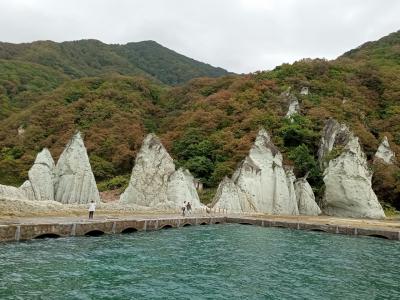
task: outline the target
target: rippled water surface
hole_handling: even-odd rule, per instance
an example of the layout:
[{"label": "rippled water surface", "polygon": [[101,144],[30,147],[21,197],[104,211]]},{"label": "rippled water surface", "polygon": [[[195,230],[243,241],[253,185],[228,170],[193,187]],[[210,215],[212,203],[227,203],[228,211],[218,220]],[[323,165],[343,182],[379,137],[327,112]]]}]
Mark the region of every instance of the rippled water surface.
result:
[{"label": "rippled water surface", "polygon": [[361,238],[321,233],[240,225],[212,225],[118,235],[39,240],[20,243],[0,244],[0,299],[191,299],[400,299],[400,242],[371,238]]}]

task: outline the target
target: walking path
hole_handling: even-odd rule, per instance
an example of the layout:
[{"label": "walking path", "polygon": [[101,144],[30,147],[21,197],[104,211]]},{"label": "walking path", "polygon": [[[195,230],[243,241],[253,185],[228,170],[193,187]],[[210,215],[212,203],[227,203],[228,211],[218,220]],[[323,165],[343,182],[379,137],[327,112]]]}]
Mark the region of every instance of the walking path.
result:
[{"label": "walking path", "polygon": [[258,214],[254,215],[232,215],[199,213],[183,217],[177,213],[122,213],[102,211],[96,214],[94,220],[88,220],[86,214],[75,216],[50,216],[52,215],[29,217],[0,217],[0,241],[13,241],[26,240],[41,237],[62,237],[84,235],[92,235],[111,234],[141,230],[147,231],[173,227],[177,228],[185,226],[225,223],[251,224],[266,227],[281,227],[304,230],[321,231],[338,234],[373,236],[396,240],[400,240],[400,220],[390,219],[378,220],[339,218],[324,216],[275,216]]}]

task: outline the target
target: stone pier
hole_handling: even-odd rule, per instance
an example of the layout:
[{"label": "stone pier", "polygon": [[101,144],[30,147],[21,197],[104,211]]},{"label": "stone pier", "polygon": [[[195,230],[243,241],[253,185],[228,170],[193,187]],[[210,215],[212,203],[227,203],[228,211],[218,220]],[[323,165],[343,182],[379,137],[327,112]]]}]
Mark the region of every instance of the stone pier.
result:
[{"label": "stone pier", "polygon": [[133,217],[125,218],[109,218],[94,220],[78,220],[62,218],[54,218],[41,223],[40,218],[34,220],[17,222],[0,223],[0,242],[21,241],[40,238],[49,238],[79,236],[97,236],[105,234],[113,234],[128,233],[138,231],[150,231],[171,228],[177,228],[189,226],[231,223],[261,226],[262,227],[278,227],[299,230],[317,231],[335,234],[342,234],[354,236],[365,236],[378,237],[393,240],[400,240],[400,222],[395,221],[389,224],[382,225],[378,223],[368,223],[364,224],[362,220],[358,220],[360,224],[350,220],[346,223],[344,219],[326,218],[317,217],[305,219],[300,217],[296,218],[290,217],[254,216],[237,216],[214,215],[207,217],[157,217],[151,216],[144,218]]}]

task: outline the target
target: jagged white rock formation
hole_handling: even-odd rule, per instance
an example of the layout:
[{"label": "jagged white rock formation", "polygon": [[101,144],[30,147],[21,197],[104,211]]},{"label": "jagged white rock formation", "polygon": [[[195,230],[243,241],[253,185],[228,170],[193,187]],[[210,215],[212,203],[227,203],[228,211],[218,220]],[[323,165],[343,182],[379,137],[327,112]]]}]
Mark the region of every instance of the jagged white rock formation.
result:
[{"label": "jagged white rock formation", "polygon": [[307,215],[314,216],[321,214],[321,211],[315,200],[315,196],[313,191],[305,176],[296,180],[294,184],[299,213],[299,214],[303,215]]},{"label": "jagged white rock formation", "polygon": [[35,197],[31,182],[28,180],[26,180],[19,188],[24,194],[27,199],[30,200],[36,200]]},{"label": "jagged white rock formation", "polygon": [[54,184],[55,194],[54,199],[59,202],[66,204],[71,204],[75,203],[79,204],[88,203],[91,201],[100,202],[99,194],[86,150],[80,133],[77,132],[67,145],[60,157],[55,168],[55,186]]},{"label": "jagged white rock formation", "polygon": [[288,111],[286,115],[286,117],[291,118],[293,115],[298,114],[300,110],[300,106],[298,101],[296,97],[294,97],[290,99],[291,101],[289,105]]},{"label": "jagged white rock formation", "polygon": [[[54,161],[48,149],[44,148],[37,156],[33,166],[31,168],[28,173],[29,178],[29,182],[33,193],[33,198],[28,197],[29,199],[34,200],[54,200],[54,188],[55,166]],[[28,183],[26,183],[25,188],[29,195]]]},{"label": "jagged white rock formation", "polygon": [[21,200],[28,200],[28,199],[25,194],[21,189],[11,186],[4,185],[0,185],[0,198],[4,199]]},{"label": "jagged white rock formation", "polygon": [[219,211],[233,213],[256,212],[255,206],[252,202],[252,198],[239,188],[232,180],[227,177],[225,177],[221,182],[218,187],[216,194],[211,205],[216,211]]},{"label": "jagged white rock formation", "polygon": [[150,207],[161,210],[178,209],[182,206],[184,201],[189,201],[194,209],[202,207],[193,182],[193,178],[188,171],[180,169],[175,172],[175,166],[173,160],[168,153],[158,138],[153,134],[149,134],[145,139],[139,152],[136,158],[129,185],[120,198],[120,202],[128,204],[132,204],[141,207]]},{"label": "jagged white rock formation", "polygon": [[[237,213],[240,207],[241,212],[257,212],[275,214],[298,215],[297,203],[289,188],[290,184],[282,164],[282,155],[272,142],[267,132],[262,128],[258,134],[255,142],[248,155],[241,164],[232,177],[231,181],[226,179],[221,183],[216,196],[213,201],[214,207],[229,207]],[[234,203],[226,204],[231,198]]]},{"label": "jagged white rock formation", "polygon": [[286,168],[286,179],[289,192],[290,200],[290,202],[288,202],[293,204],[293,208],[291,208],[295,211],[298,211],[294,214],[299,214],[297,202],[297,198],[294,184],[296,180],[296,177],[293,171],[293,168]]},{"label": "jagged white rock formation", "polygon": [[180,168],[176,171],[172,173],[168,181],[167,196],[169,200],[174,203],[173,207],[183,206],[184,201],[188,201],[191,203],[192,209],[198,209],[202,207],[194,182],[194,178],[188,170]]},{"label": "jagged white rock formation", "polygon": [[395,154],[392,150],[386,136],[384,136],[384,138],[379,146],[375,155],[375,156],[374,160],[379,159],[383,161],[384,163],[389,164],[393,164],[395,161]]},{"label": "jagged white rock formation", "polygon": [[332,151],[335,146],[345,146],[347,143],[351,134],[350,130],[348,128],[345,124],[339,124],[335,119],[330,119],[326,122],[321,139],[320,147],[318,153],[318,160],[321,168],[324,169],[328,166],[327,155]]},{"label": "jagged white rock formation", "polygon": [[367,161],[359,143],[358,138],[350,134],[349,139],[341,155],[338,157],[329,161],[329,164],[324,173],[325,190],[325,194],[323,202],[323,209],[326,214],[341,217],[360,217],[381,219],[385,217],[383,210],[372,188],[371,182],[372,174],[367,164]]},{"label": "jagged white rock formation", "polygon": [[300,90],[300,95],[308,95],[309,93],[309,88],[307,87],[302,87],[301,92]]}]

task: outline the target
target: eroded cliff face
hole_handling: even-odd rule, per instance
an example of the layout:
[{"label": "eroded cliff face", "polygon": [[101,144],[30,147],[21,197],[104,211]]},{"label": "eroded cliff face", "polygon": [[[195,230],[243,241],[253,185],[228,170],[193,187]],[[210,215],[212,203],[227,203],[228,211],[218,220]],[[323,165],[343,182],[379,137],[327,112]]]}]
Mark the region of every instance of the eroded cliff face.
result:
[{"label": "eroded cliff face", "polygon": [[135,205],[139,207],[152,208],[162,210],[178,209],[182,206],[184,201],[190,201],[193,209],[202,207],[191,175],[189,171],[180,169],[175,172],[175,166],[173,160],[168,153],[158,138],[153,134],[149,134],[144,140],[141,148],[136,158],[129,185],[119,199],[123,203]]},{"label": "eroded cliff face", "polygon": [[168,185],[167,194],[168,200],[173,203],[172,208],[177,208],[181,206],[185,201],[191,203],[192,209],[199,209],[203,207],[200,201],[194,182],[194,178],[188,170],[180,168],[176,171],[172,173],[168,181]]},{"label": "eroded cliff face", "polygon": [[305,177],[296,180],[294,184],[299,213],[299,214],[304,215],[316,216],[322,213],[315,200],[315,196],[312,188]]},{"label": "eroded cliff face", "polygon": [[396,159],[395,157],[395,153],[392,150],[388,141],[387,137],[385,136],[378,148],[374,158],[375,161],[378,160],[390,165],[390,164],[394,164]]},{"label": "eroded cliff face", "polygon": [[[54,200],[54,162],[52,157],[49,151],[45,148],[38,154],[34,163],[28,173],[29,179],[27,180],[19,187],[18,192],[16,192],[14,187],[8,187],[2,191],[4,192],[11,193],[14,199],[25,200]],[[9,197],[6,194],[5,197]]]},{"label": "eroded cliff face", "polygon": [[15,200],[29,200],[23,190],[20,189],[12,186],[0,185],[0,198],[4,199]]},{"label": "eroded cliff face", "polygon": [[[48,149],[44,148],[37,156],[33,166],[31,168],[28,173],[30,185],[32,189],[33,195],[33,199],[28,196],[29,199],[34,200],[54,200],[54,192],[55,166],[54,161]],[[26,191],[29,195],[29,190],[26,185]]]},{"label": "eroded cliff face", "polygon": [[55,194],[54,199],[59,202],[66,204],[83,204],[91,202],[91,201],[100,202],[99,194],[86,150],[80,133],[78,131],[72,138],[62,153],[55,168],[55,186],[54,184]]},{"label": "eroded cliff face", "polygon": [[289,104],[287,113],[286,114],[286,118],[289,118],[292,122],[293,120],[293,116],[300,113],[300,104],[297,97],[291,93],[291,89],[289,87],[289,89],[281,94],[281,97]]},{"label": "eroded cliff face", "polygon": [[286,117],[291,119],[293,116],[293,115],[301,113],[300,112],[300,105],[298,100],[295,96],[291,95],[289,97],[289,105],[288,110],[286,116]]},{"label": "eroded cliff face", "polygon": [[255,206],[252,202],[252,198],[243,191],[229,178],[225,177],[221,182],[218,187],[216,194],[211,205],[215,211],[220,212],[236,213],[251,212],[256,212]]},{"label": "eroded cliff face", "polygon": [[328,166],[329,160],[328,156],[335,147],[344,147],[350,139],[351,133],[347,126],[344,124],[339,124],[335,119],[329,119],[326,123],[322,134],[320,146],[318,153],[318,160],[321,168],[324,169]]},{"label": "eroded cliff face", "polygon": [[[236,210],[240,207],[243,212],[256,212],[274,214],[281,214],[294,215],[298,214],[297,205],[295,198],[291,193],[287,175],[282,164],[282,156],[278,149],[272,142],[267,132],[262,128],[258,134],[255,142],[248,155],[241,164],[232,177],[232,183],[227,180],[221,183],[220,187],[221,193],[217,193],[213,201],[214,207],[223,206],[217,202],[225,203],[230,197],[236,201],[243,201],[238,204],[231,205]],[[229,191],[232,191],[232,195],[229,195]],[[230,206],[223,204],[226,207]]]},{"label": "eroded cliff face", "polygon": [[329,215],[341,217],[374,218],[380,219],[385,217],[383,210],[372,188],[371,182],[372,174],[368,166],[365,155],[362,150],[357,137],[350,134],[347,143],[340,156],[330,161],[324,173],[325,190],[325,194],[323,202],[323,211]]},{"label": "eroded cliff face", "polygon": [[28,200],[36,200],[34,192],[32,186],[31,182],[28,180],[26,180],[19,188],[20,190],[25,196]]}]

